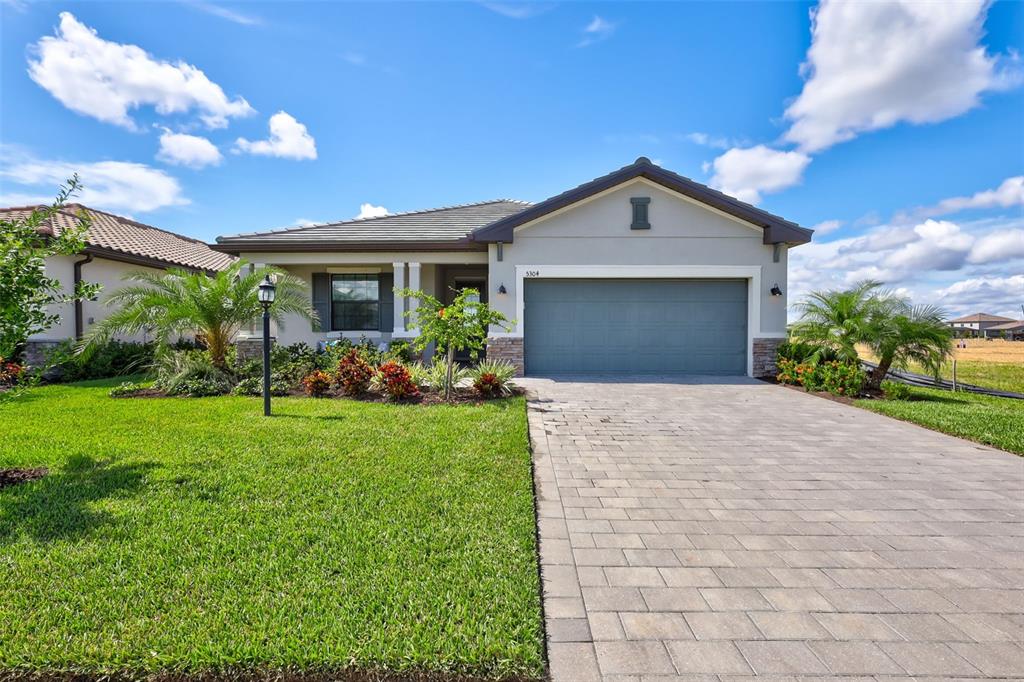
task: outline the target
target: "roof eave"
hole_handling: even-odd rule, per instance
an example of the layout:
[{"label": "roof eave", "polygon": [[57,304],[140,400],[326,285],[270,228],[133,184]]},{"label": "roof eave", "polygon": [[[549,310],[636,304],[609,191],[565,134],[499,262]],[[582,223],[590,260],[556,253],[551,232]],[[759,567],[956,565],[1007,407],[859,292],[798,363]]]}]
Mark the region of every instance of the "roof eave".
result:
[{"label": "roof eave", "polygon": [[640,158],[635,163],[527,208],[522,211],[477,229],[471,233],[470,238],[483,243],[512,242],[515,228],[631,180],[642,177],[662,186],[741,219],[761,227],[765,233],[764,240],[766,244],[785,243],[793,246],[810,242],[813,231],[784,220],[764,211],[751,207],[657,166],[644,158]]},{"label": "roof eave", "polygon": [[473,242],[467,238],[456,241],[419,241],[415,242],[383,241],[349,242],[307,241],[303,242],[293,241],[285,243],[266,241],[220,241],[210,246],[214,250],[234,255],[238,255],[245,252],[361,252],[402,252],[421,251],[436,252],[444,251],[473,252],[486,251],[486,244]]}]

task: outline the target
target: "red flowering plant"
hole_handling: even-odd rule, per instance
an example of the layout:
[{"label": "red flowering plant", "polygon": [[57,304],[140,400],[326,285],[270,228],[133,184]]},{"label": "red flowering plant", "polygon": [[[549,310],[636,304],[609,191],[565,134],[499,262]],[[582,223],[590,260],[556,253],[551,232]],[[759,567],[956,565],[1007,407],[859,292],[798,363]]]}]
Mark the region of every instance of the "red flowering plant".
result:
[{"label": "red flowering plant", "polygon": [[342,357],[338,364],[335,381],[345,395],[358,395],[364,393],[368,389],[374,373],[373,369],[369,363],[363,358],[358,349],[353,348]]},{"label": "red flowering plant", "polygon": [[420,392],[407,367],[396,361],[390,360],[381,364],[377,371],[382,391],[393,400],[397,400],[419,396]]},{"label": "red flowering plant", "polygon": [[12,361],[6,361],[0,357],[0,385],[7,386],[12,386],[20,382],[25,374],[25,368],[21,365]]},{"label": "red flowering plant", "polygon": [[306,393],[311,397],[323,397],[330,388],[333,378],[329,373],[320,370],[316,370],[303,378],[301,382]]}]

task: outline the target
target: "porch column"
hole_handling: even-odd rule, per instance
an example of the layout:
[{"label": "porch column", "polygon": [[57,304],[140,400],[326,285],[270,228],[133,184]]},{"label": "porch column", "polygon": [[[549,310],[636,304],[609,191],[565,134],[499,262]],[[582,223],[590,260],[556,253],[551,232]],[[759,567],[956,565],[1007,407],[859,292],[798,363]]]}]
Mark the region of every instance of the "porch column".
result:
[{"label": "porch column", "polygon": [[[420,276],[421,270],[421,264],[418,262],[409,262],[409,288],[416,291],[421,290]],[[414,311],[419,305],[419,298],[410,298],[408,303],[410,311]],[[419,335],[419,330],[416,326],[415,320],[409,322],[409,331],[410,335]]]},{"label": "porch column", "polygon": [[[393,314],[393,336],[403,336],[405,328],[405,319],[404,315],[405,305],[405,297],[397,293],[394,295]],[[394,275],[394,285],[396,289],[405,289],[405,262],[393,262]]]}]

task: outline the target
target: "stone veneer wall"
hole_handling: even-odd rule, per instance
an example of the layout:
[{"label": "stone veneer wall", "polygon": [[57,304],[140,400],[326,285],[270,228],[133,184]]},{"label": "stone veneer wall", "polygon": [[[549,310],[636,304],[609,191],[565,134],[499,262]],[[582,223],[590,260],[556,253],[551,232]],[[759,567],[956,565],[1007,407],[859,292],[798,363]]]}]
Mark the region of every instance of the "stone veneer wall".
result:
[{"label": "stone veneer wall", "polygon": [[40,367],[45,365],[49,356],[63,341],[51,340],[31,340],[26,342],[24,353],[24,364],[29,367]]},{"label": "stone veneer wall", "polygon": [[524,340],[520,337],[489,337],[487,341],[486,353],[488,359],[509,362],[516,368],[516,376],[524,376]]},{"label": "stone veneer wall", "polygon": [[[235,344],[237,352],[237,362],[241,364],[253,359],[262,359],[262,349],[263,345],[261,337],[241,337],[236,340]],[[274,345],[275,337],[270,337],[271,347]]]},{"label": "stone veneer wall", "polygon": [[777,350],[779,346],[787,340],[784,338],[753,338],[753,377],[760,377],[774,376],[777,372]]}]

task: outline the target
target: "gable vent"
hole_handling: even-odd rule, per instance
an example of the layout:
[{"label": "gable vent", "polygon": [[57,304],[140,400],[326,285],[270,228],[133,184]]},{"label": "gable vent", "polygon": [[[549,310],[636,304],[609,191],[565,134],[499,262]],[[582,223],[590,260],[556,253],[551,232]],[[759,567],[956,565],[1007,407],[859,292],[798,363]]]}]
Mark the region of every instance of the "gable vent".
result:
[{"label": "gable vent", "polygon": [[630,199],[632,206],[632,218],[631,229],[637,230],[650,229],[649,215],[648,210],[651,199],[648,197],[634,197]]}]

